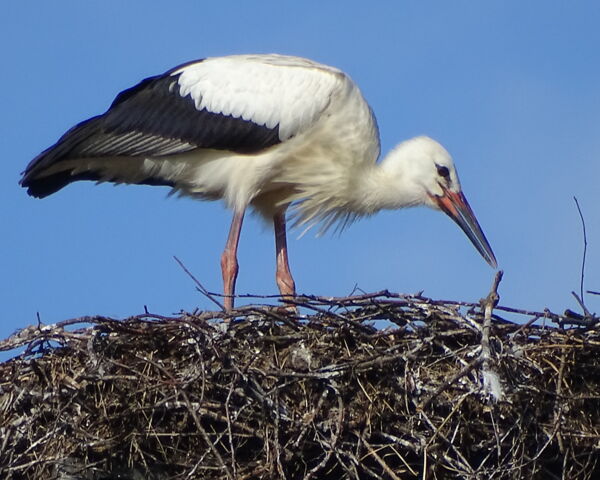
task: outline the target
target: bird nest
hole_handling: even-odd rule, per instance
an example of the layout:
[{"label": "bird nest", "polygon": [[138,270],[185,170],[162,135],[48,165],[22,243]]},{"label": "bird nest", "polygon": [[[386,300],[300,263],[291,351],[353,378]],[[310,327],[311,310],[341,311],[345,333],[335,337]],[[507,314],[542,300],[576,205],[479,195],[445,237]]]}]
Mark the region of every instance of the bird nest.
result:
[{"label": "bird nest", "polygon": [[[57,324],[28,327],[0,343],[2,351],[25,347],[25,352],[0,364],[0,477],[4,479],[36,478],[51,479],[244,479],[267,478],[308,479],[444,479],[600,478],[600,326],[598,319],[520,311],[494,306],[490,296],[482,305],[380,293],[342,298],[299,297],[294,300],[298,310],[257,305],[244,307],[229,314],[218,312],[185,313],[171,318],[147,313],[123,320],[100,317],[79,318]],[[579,324],[566,329],[565,322]]]}]

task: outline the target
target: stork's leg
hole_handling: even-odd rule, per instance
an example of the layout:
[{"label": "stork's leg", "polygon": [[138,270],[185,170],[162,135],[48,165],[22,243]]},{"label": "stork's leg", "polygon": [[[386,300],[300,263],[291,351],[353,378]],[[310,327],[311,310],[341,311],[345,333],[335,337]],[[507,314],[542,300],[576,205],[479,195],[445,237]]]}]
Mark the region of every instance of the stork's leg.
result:
[{"label": "stork's leg", "polygon": [[288,260],[287,248],[285,210],[274,215],[274,225],[276,249],[276,281],[280,291],[281,295],[288,295],[295,296],[295,284],[290,271]]},{"label": "stork's leg", "polygon": [[224,306],[227,312],[233,308],[234,301],[233,296],[235,292],[235,285],[238,272],[237,251],[245,210],[235,211],[229,233],[225,248],[221,257],[221,264],[224,287]]}]

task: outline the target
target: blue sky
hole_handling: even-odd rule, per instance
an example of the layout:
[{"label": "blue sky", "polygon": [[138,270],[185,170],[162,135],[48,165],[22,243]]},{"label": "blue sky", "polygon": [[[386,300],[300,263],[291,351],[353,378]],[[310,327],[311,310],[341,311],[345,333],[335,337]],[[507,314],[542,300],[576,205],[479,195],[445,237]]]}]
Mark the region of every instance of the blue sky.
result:
[{"label": "blue sky", "polygon": [[[221,290],[219,260],[231,218],[221,204],[166,197],[168,188],[75,184],[44,200],[31,199],[17,183],[26,163],[73,125],[105,110],[117,93],[144,78],[191,59],[235,53],[274,52],[304,56],[339,67],[353,76],[377,115],[384,153],[405,138],[425,133],[442,142],[455,158],[463,188],[506,274],[500,288],[501,304],[531,309],[576,307],[570,290],[578,290],[582,245],[581,224],[572,197],[577,195],[587,222],[588,239],[587,288],[600,290],[600,34],[600,8],[596,2],[348,1],[175,2],[109,1],[8,2],[0,19],[0,47],[2,55],[0,134],[2,156],[0,182],[0,299],[2,306],[1,338],[36,321],[36,311],[46,323],[89,314],[123,317],[148,310],[163,314],[212,306],[171,258],[176,254],[209,290]],[[353,225],[340,236],[290,238],[291,265],[299,292],[323,295],[348,295],[356,285],[367,292],[382,289],[408,293],[419,291],[436,298],[476,301],[487,293],[494,273],[455,224],[442,214],[421,208],[383,213]],[[249,217],[242,231],[238,293],[275,294],[273,233],[258,220]],[[588,308],[599,311],[600,297],[590,296]]]}]

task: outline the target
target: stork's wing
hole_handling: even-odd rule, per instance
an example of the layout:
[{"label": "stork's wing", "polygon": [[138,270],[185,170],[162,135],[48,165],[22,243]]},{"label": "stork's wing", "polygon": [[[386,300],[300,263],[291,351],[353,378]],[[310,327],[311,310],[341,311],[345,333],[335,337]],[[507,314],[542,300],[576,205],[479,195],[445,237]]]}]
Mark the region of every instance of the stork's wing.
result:
[{"label": "stork's wing", "polygon": [[[106,174],[80,166],[73,168],[74,160],[123,157],[122,161],[127,163],[127,157],[162,157],[201,148],[220,149],[243,153],[255,153],[288,139],[309,128],[327,106],[343,76],[338,70],[303,59],[273,55],[257,55],[212,58],[186,64],[160,75],[148,78],[131,88],[120,93],[105,113],[80,123],[65,133],[57,143],[37,156],[28,166],[21,182],[31,195],[43,197],[56,191],[75,180],[106,180]],[[160,177],[137,183],[173,184]]]}]

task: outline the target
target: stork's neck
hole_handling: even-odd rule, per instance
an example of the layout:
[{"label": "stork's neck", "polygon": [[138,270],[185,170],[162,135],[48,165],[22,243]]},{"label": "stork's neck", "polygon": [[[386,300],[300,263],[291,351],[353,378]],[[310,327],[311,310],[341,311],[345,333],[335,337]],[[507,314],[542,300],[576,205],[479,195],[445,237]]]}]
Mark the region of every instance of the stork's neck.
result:
[{"label": "stork's neck", "polygon": [[423,204],[422,191],[411,177],[405,149],[396,147],[378,164],[372,158],[362,162],[331,162],[320,165],[318,169],[307,170],[294,178],[299,191],[290,201],[299,200],[295,207],[297,224],[308,225],[322,223],[321,231],[327,230],[330,226],[338,222],[343,226],[357,218],[371,215],[383,209],[395,209]]},{"label": "stork's neck", "polygon": [[[296,193],[288,198],[286,203],[294,203],[297,224],[306,225],[322,223],[322,231],[339,222],[342,226],[361,216],[367,216],[383,209],[396,209],[420,205],[439,208],[431,196],[443,193],[438,179],[439,165],[445,166],[448,171],[445,176],[450,175],[454,191],[460,193],[460,187],[450,155],[439,143],[429,137],[419,136],[405,141],[396,146],[380,163],[375,163],[376,149],[365,149],[363,155],[347,155],[337,159],[330,159],[315,164],[307,161],[305,170],[298,169],[298,164],[294,164],[296,172],[288,181],[295,186]],[[338,150],[344,153],[343,144]],[[346,152],[354,153],[347,148]]]},{"label": "stork's neck", "polygon": [[347,191],[348,199],[348,205],[357,215],[370,215],[385,209],[396,209],[418,205],[422,202],[418,189],[409,181],[407,173],[403,166],[403,162],[398,161],[398,154],[397,150],[393,150],[379,163],[370,165],[358,172],[354,172],[353,187]]}]

